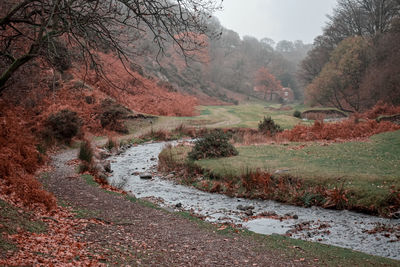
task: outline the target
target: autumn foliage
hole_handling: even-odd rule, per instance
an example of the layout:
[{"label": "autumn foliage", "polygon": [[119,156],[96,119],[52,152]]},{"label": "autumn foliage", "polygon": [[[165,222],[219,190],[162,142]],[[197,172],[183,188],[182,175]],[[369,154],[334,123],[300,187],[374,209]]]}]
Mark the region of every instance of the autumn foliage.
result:
[{"label": "autumn foliage", "polygon": [[[109,130],[103,129],[101,120],[102,110],[102,103],[111,97],[117,102],[134,111],[143,112],[159,115],[189,116],[194,114],[197,101],[195,97],[185,96],[176,92],[169,92],[167,88],[159,85],[156,79],[146,78],[135,72],[128,74],[120,61],[111,55],[102,54],[102,60],[105,65],[105,69],[113,83],[97,78],[93,70],[87,72],[79,67],[79,63],[72,68],[62,74],[51,70],[41,61],[36,68],[39,74],[31,78],[25,77],[17,82],[16,86],[4,92],[0,100],[0,177],[4,179],[8,189],[2,194],[15,194],[26,205],[44,204],[48,210],[56,207],[55,198],[49,193],[43,190],[40,182],[36,180],[35,175],[36,171],[46,159],[43,139],[52,143],[56,140],[65,138],[69,140],[78,132],[74,131],[80,126],[81,138],[88,133],[101,134],[107,134]],[[72,118],[71,122],[78,127],[67,127],[64,114]]]},{"label": "autumn foliage", "polygon": [[255,78],[255,91],[264,93],[264,99],[268,100],[272,100],[273,98],[273,94],[278,94],[278,93],[282,88],[282,84],[281,86],[280,81],[275,78],[275,76],[270,73],[269,70],[264,67],[261,67],[257,72]]},{"label": "autumn foliage", "polygon": [[312,126],[298,125],[293,128],[294,129],[286,130],[279,134],[279,138],[286,139],[290,141],[314,141],[318,140],[343,141],[367,138],[373,135],[385,132],[400,130],[400,125],[387,121],[382,121],[378,122],[378,117],[385,115],[394,115],[400,113],[400,106],[395,106],[382,102],[378,102],[373,108],[361,114],[357,113],[350,118],[349,119],[333,123],[325,123],[317,119]]},{"label": "autumn foliage", "polygon": [[37,141],[26,129],[26,122],[11,108],[4,104],[4,102],[0,102],[0,175],[5,183],[6,188],[3,194],[14,194],[26,205],[33,205],[42,204],[49,210],[55,208],[56,202],[53,195],[43,189],[41,184],[35,179],[35,172],[39,166],[43,163],[45,156],[39,153],[36,147]]},{"label": "autumn foliage", "polygon": [[367,120],[358,122],[353,119],[349,119],[344,121],[335,123],[326,123],[319,121],[315,121],[314,125],[310,126],[298,125],[290,130],[286,130],[278,135],[279,137],[291,141],[306,141],[327,140],[334,141],[343,140],[341,141],[366,138],[379,133],[398,130],[400,129],[400,125],[397,125],[390,122],[378,122],[374,120]]},{"label": "autumn foliage", "polygon": [[388,115],[393,115],[400,114],[400,106],[396,106],[380,101],[371,109],[361,115],[369,119],[375,119],[379,117],[379,116]]},{"label": "autumn foliage", "polygon": [[[3,233],[3,237],[14,244],[19,249],[7,251],[5,257],[0,259],[0,266],[106,266],[98,261],[105,257],[99,255],[88,248],[89,244],[79,240],[77,234],[85,229],[89,224],[94,225],[100,225],[105,223],[95,219],[77,219],[71,211],[65,208],[58,207],[50,214],[39,210],[32,214],[32,220],[37,222],[42,220],[46,225],[46,232],[33,233],[24,229],[19,229],[14,233]],[[22,210],[23,206],[19,203],[17,199],[11,199],[11,203]],[[10,197],[6,200],[10,202]]]},{"label": "autumn foliage", "polygon": [[399,66],[400,44],[399,10],[400,5],[398,1],[365,1],[339,1],[322,34],[314,39],[314,46],[309,52],[307,57],[300,65],[299,76],[306,88],[306,98],[310,104],[335,107],[344,111],[353,111],[362,112],[374,106],[379,100],[396,105],[400,104],[399,76],[400,70]]},{"label": "autumn foliage", "polygon": [[[117,58],[110,54],[100,54],[101,60],[104,66],[104,71],[110,81],[107,81],[96,76],[94,72],[89,74],[86,82],[91,85],[94,91],[112,98],[121,104],[134,111],[147,113],[148,114],[170,116],[191,116],[195,114],[195,107],[197,104],[197,99],[191,96],[183,95],[179,93],[170,91],[164,86],[160,86],[157,80],[153,78],[146,78],[135,72],[128,73],[123,64]],[[74,72],[75,76],[84,79],[84,69]]]},{"label": "autumn foliage", "polygon": [[365,110],[367,100],[372,96],[366,95],[360,88],[360,84],[364,74],[368,63],[367,55],[368,43],[361,37],[351,37],[341,42],[332,54],[329,62],[325,65],[320,73],[306,89],[308,102],[314,105],[317,104],[332,106],[344,111],[357,111]]}]

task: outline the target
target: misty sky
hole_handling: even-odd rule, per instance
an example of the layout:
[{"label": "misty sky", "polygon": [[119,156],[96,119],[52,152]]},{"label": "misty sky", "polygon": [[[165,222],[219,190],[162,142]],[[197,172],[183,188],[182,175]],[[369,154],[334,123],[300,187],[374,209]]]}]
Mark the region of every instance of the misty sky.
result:
[{"label": "misty sky", "polygon": [[227,28],[238,32],[241,36],[248,35],[253,36],[259,39],[266,37],[272,38],[276,43],[281,40],[301,40],[306,43],[311,43],[316,36],[322,34],[322,28],[327,20],[326,15],[332,14],[332,10],[336,3],[336,0],[224,0],[223,5],[223,11],[220,11],[215,14],[219,19],[222,25]]}]

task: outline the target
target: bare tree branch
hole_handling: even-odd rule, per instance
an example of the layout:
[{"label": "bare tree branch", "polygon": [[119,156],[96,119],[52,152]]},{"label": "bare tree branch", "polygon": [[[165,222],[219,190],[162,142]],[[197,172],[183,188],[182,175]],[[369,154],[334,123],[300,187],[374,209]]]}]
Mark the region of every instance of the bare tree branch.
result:
[{"label": "bare tree branch", "polygon": [[[4,7],[0,8],[0,59],[4,58],[3,62],[12,62],[8,65],[0,65],[0,94],[4,89],[8,80],[18,68],[34,58],[41,57],[47,60],[51,60],[51,56],[57,56],[59,52],[56,42],[68,42],[71,47],[78,47],[82,55],[90,64],[100,68],[95,55],[97,50],[106,47],[116,53],[121,61],[128,61],[132,52],[130,44],[145,35],[151,35],[159,50],[159,54],[163,54],[166,46],[174,42],[184,56],[190,56],[190,53],[204,46],[195,37],[201,34],[213,35],[207,30],[206,19],[220,6],[217,2],[222,0],[101,0],[11,0]],[[97,73],[102,74],[100,70],[96,68]]]}]

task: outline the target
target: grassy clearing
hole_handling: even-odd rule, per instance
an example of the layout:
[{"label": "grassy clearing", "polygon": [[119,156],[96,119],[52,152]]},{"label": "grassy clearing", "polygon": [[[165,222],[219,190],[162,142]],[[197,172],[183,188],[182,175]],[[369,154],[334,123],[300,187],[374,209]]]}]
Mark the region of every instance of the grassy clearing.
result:
[{"label": "grassy clearing", "polygon": [[276,170],[287,170],[291,175],[301,177],[304,179],[317,182],[330,181],[340,178],[344,178],[353,183],[364,182],[400,182],[400,139],[400,131],[379,134],[372,137],[366,142],[357,142],[335,143],[329,145],[317,143],[296,143],[238,147],[240,154],[236,157],[206,160],[202,160],[198,162],[199,165],[221,175],[233,174],[241,174],[248,169],[253,169],[260,168],[272,172]]},{"label": "grassy clearing", "polygon": [[140,135],[144,133],[145,131],[149,131],[153,126],[153,125],[157,124],[158,118],[156,117],[151,117],[153,118],[141,119],[131,120],[127,120],[126,123],[125,123],[128,129],[129,133],[134,133],[138,135]]},{"label": "grassy clearing", "polygon": [[0,200],[0,255],[4,255],[7,251],[16,249],[16,246],[3,238],[3,233],[10,234],[16,233],[21,229],[29,232],[36,233],[41,233],[46,231],[47,227],[45,223],[40,221],[36,221],[32,220],[32,215],[29,213],[21,210],[9,204],[2,200]]},{"label": "grassy clearing", "polygon": [[[180,132],[181,128],[225,128],[251,128],[256,129],[259,123],[264,117],[269,116],[284,129],[289,129],[298,124],[303,124],[307,125],[311,124],[293,116],[295,110],[303,111],[309,108],[303,105],[288,105],[293,109],[287,110],[280,110],[282,105],[259,101],[246,103],[234,106],[201,106],[197,107],[198,111],[200,115],[191,117],[167,117],[163,116],[137,120],[128,120],[125,122],[130,134],[116,137],[116,140],[127,143],[138,144],[153,140],[161,140],[158,135],[162,133],[166,134],[169,139],[178,139],[183,137],[182,132]],[[107,137],[94,137],[93,141],[99,146],[104,146],[107,141]]]},{"label": "grassy clearing", "polygon": [[154,127],[166,128],[173,127],[182,123],[189,126],[212,128],[225,128],[240,127],[257,128],[259,121],[263,119],[264,116],[269,116],[285,129],[291,128],[298,124],[309,124],[299,119],[294,117],[292,113],[296,110],[303,111],[307,109],[307,107],[303,105],[291,105],[292,109],[290,110],[279,110],[282,104],[273,104],[265,102],[254,102],[231,106],[198,106],[199,116],[178,118],[174,117],[160,117],[157,123]]}]

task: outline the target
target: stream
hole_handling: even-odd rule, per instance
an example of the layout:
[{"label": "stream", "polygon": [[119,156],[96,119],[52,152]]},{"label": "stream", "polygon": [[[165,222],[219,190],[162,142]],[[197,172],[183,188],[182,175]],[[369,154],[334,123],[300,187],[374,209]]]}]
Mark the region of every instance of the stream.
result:
[{"label": "stream", "polygon": [[[158,155],[167,143],[149,143],[130,148],[119,155],[110,158],[113,175],[109,177],[110,184],[121,187],[126,191],[130,192],[138,198],[148,199],[169,210],[186,210],[202,216],[209,222],[224,223],[231,223],[242,226],[251,231],[265,235],[276,234],[289,235],[294,238],[317,242],[351,249],[374,255],[400,260],[400,220],[382,218],[348,211],[329,210],[317,207],[306,208],[282,204],[274,201],[252,200],[237,198],[231,198],[224,195],[205,192],[170,181],[157,176]],[[142,173],[152,173],[154,178],[147,180],[139,178]],[[267,217],[251,219],[250,214],[258,215],[262,213],[267,214]]]}]

